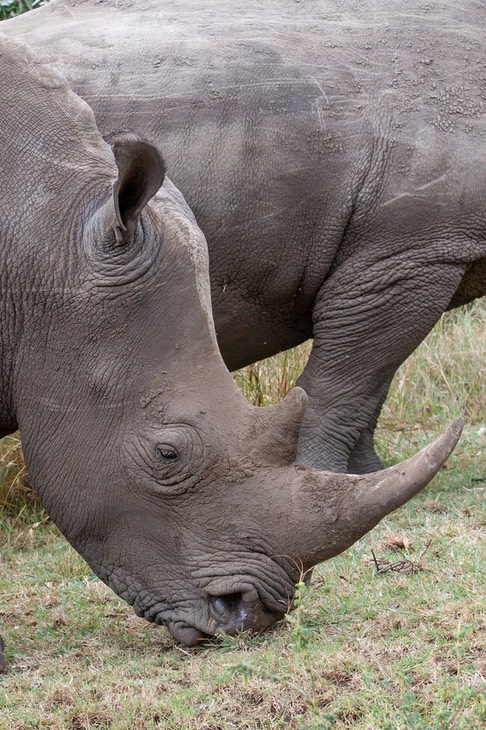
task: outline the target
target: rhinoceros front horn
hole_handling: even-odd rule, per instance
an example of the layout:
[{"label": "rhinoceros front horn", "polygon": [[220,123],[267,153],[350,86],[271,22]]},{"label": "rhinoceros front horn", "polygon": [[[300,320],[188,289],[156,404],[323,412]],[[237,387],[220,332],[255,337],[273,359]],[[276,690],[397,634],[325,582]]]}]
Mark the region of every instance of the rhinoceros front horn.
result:
[{"label": "rhinoceros front horn", "polygon": [[295,465],[296,477],[291,494],[293,521],[295,528],[290,534],[296,535],[294,545],[288,545],[289,554],[297,558],[305,570],[342,552],[370,530],[384,517],[405,503],[426,486],[442,467],[455,447],[461,434],[464,421],[460,418],[453,422],[437,440],[406,461],[381,471],[364,475],[341,474],[322,472],[305,466]]}]

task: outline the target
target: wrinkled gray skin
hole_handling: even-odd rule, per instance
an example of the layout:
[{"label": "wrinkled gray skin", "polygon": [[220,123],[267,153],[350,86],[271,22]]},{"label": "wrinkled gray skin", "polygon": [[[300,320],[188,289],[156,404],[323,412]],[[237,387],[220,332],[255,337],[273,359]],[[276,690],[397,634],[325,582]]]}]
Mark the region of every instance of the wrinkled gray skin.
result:
[{"label": "wrinkled gray skin", "polygon": [[373,431],[395,370],[427,334],[444,311],[486,294],[486,157],[486,10],[479,1],[368,0],[242,1],[211,0],[191,1],[55,0],[48,6],[3,24],[6,32],[23,37],[64,73],[75,90],[91,104],[103,129],[134,128],[162,146],[170,175],[186,197],[209,241],[214,316],[219,343],[228,368],[234,369],[314,337],[312,353],[299,383],[310,397],[299,441],[299,461],[319,468],[360,473],[382,468],[373,446]]},{"label": "wrinkled gray skin", "polygon": [[[206,242],[181,194],[164,177],[164,166],[158,151],[131,132],[114,134],[107,145],[100,135],[90,108],[70,91],[63,78],[35,58],[25,44],[0,36],[0,234],[1,270],[0,437],[20,428],[26,463],[34,486],[57,526],[98,575],[146,619],[168,625],[174,637],[190,645],[221,630],[232,634],[241,628],[264,630],[288,609],[299,573],[347,548],[386,515],[416,494],[442,466],[459,437],[461,423],[453,424],[441,438],[404,464],[365,477],[327,473],[295,463],[298,434],[306,403],[305,393],[297,387],[281,404],[263,410],[250,405],[236,387],[220,356],[211,316]],[[0,668],[5,664],[0,643]]]}]

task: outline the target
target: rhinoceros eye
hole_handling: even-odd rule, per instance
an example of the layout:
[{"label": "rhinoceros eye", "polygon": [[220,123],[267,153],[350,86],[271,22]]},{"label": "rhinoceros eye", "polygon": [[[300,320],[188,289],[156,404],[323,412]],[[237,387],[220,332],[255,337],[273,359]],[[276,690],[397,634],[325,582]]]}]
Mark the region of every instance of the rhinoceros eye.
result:
[{"label": "rhinoceros eye", "polygon": [[134,483],[139,487],[143,486],[153,494],[170,496],[182,494],[191,487],[201,482],[204,461],[203,457],[205,448],[201,437],[194,426],[183,423],[169,423],[156,426],[152,432],[141,429],[126,439],[125,445],[127,461]]},{"label": "rhinoceros eye", "polygon": [[157,445],[156,450],[157,457],[162,461],[168,461],[173,462],[177,461],[179,457],[179,453],[176,448],[168,444],[163,443]]}]

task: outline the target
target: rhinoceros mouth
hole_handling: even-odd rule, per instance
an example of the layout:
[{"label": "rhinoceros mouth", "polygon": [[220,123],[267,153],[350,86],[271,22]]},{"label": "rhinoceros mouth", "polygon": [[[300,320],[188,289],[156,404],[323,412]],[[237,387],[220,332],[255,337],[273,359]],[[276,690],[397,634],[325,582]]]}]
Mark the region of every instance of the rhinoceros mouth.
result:
[{"label": "rhinoceros mouth", "polygon": [[204,632],[190,625],[180,622],[175,622],[168,625],[168,628],[173,638],[179,643],[189,647],[192,647],[211,639],[211,635]]}]

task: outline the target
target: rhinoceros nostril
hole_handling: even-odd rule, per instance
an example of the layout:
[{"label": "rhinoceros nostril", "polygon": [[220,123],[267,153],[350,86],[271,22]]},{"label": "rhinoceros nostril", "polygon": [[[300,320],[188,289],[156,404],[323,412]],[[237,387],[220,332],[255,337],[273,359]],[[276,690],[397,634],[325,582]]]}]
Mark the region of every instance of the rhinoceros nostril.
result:
[{"label": "rhinoceros nostril", "polygon": [[229,635],[233,635],[242,630],[250,630],[256,632],[262,631],[280,618],[283,613],[275,613],[268,610],[258,597],[253,597],[252,592],[247,591],[240,593],[225,594],[211,597],[209,603],[213,618],[217,623],[220,630]]},{"label": "rhinoceros nostril", "polygon": [[211,599],[211,603],[214,613],[220,616],[225,616],[227,609],[226,602],[220,597],[214,597]]},{"label": "rhinoceros nostril", "polygon": [[211,597],[211,605],[215,614],[222,619],[244,623],[248,616],[247,606],[243,600],[241,593],[234,593],[221,596]]}]

